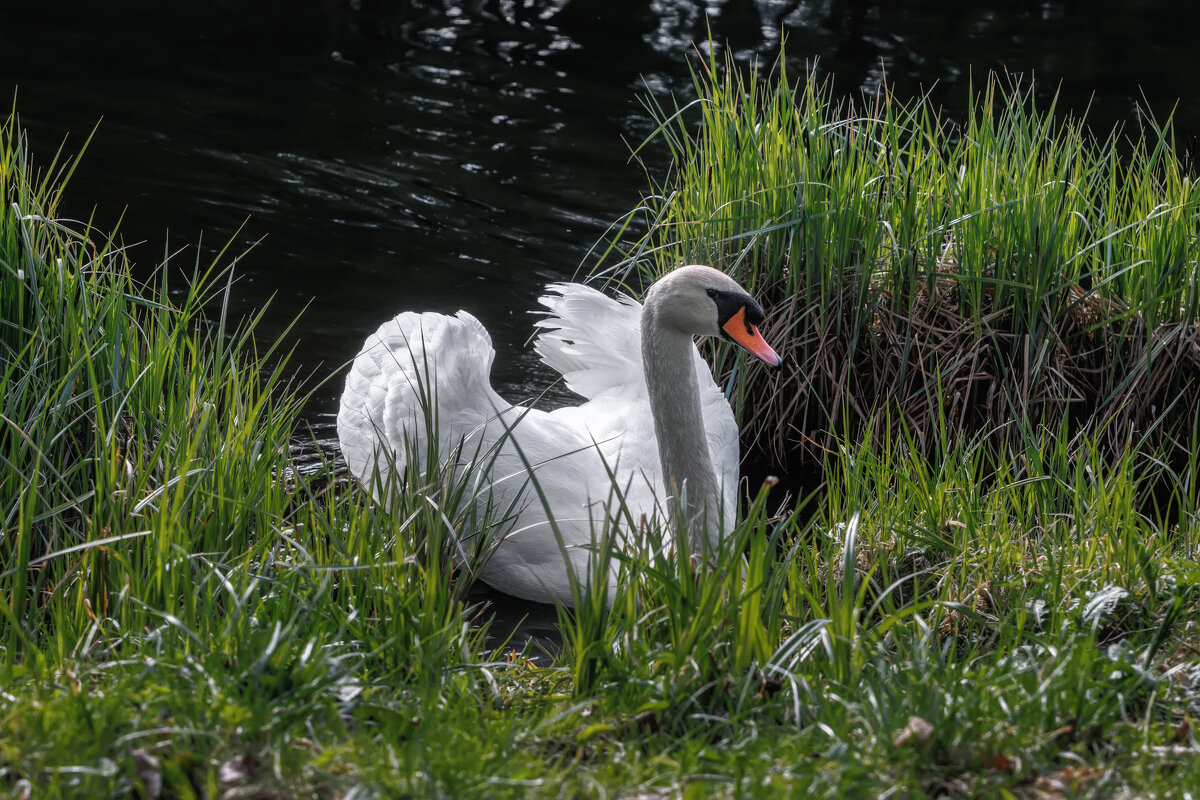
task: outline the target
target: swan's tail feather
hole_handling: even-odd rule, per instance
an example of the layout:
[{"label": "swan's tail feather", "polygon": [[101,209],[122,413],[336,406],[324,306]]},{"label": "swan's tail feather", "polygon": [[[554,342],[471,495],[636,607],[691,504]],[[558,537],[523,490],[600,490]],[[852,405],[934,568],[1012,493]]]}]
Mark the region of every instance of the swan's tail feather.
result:
[{"label": "swan's tail feather", "polygon": [[558,283],[547,287],[549,293],[538,300],[549,310],[545,318],[534,323],[540,330],[533,347],[545,363],[563,375],[569,389],[591,400],[606,391],[627,392],[631,388],[645,387],[641,355],[640,304],[624,294],[614,299],[586,285]]}]

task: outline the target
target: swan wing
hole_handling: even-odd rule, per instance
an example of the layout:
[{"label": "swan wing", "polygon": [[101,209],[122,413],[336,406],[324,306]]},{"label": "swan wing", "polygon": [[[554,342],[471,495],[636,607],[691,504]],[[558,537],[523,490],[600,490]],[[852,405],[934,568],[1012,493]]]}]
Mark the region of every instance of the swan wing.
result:
[{"label": "swan wing", "polygon": [[591,287],[574,283],[558,283],[547,286],[547,292],[538,302],[549,310],[546,316],[534,324],[540,330],[533,346],[543,362],[563,375],[568,388],[587,399],[619,393],[645,394],[645,383],[641,350],[641,304],[626,295],[611,297]]},{"label": "swan wing", "polygon": [[348,372],[337,421],[340,446],[352,474],[374,491],[380,484],[375,475],[385,480],[393,468],[402,474],[409,452],[424,455],[427,451],[429,421],[435,420],[443,450],[482,429],[488,420],[511,406],[490,387],[490,372],[495,353],[485,327],[469,313],[461,311],[454,317],[438,314],[405,312],[384,323],[365,343]]}]

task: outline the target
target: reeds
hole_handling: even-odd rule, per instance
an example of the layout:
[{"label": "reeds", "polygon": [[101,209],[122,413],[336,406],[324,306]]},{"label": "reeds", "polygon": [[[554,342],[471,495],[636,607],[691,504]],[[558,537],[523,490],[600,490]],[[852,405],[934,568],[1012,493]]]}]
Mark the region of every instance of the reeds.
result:
[{"label": "reeds", "polygon": [[[756,292],[770,313],[763,334],[782,343],[786,366],[778,376],[751,367],[751,379],[733,382],[745,439],[759,459],[796,469],[827,451],[835,432],[903,422],[919,440],[930,443],[941,418],[967,439],[983,433],[998,443],[1020,441],[1018,427],[1091,432],[1117,453],[1129,437],[1155,446],[1185,435],[1200,397],[1200,351],[1196,343],[1199,190],[1175,148],[1171,125],[1143,114],[1137,130],[1095,135],[1084,119],[1060,116],[1053,102],[1041,109],[1030,84],[991,75],[972,94],[967,118],[953,121],[924,99],[900,101],[885,87],[858,102],[839,99],[810,73],[793,84],[781,60],[772,74],[706,61],[695,67],[696,99],[671,106],[648,100],[659,125],[637,153],[668,154],[670,167],[638,210],[650,223],[646,238],[621,248],[628,260],[605,269],[624,280],[635,267],[653,276],[693,260],[716,264]],[[714,355],[719,373],[728,380],[734,368],[724,349]],[[1186,458],[1187,441],[1174,442],[1175,457]],[[663,174],[651,159],[647,175]]]},{"label": "reeds", "polygon": [[28,643],[41,647],[44,634],[75,643],[87,628],[98,637],[141,626],[146,616],[135,604],[150,604],[162,614],[186,618],[215,609],[199,609],[195,582],[208,570],[193,554],[237,552],[254,559],[253,534],[267,526],[262,509],[265,500],[278,507],[284,489],[277,477],[282,464],[269,450],[290,435],[287,421],[298,407],[298,397],[284,388],[284,371],[264,371],[252,338],[254,319],[235,325],[221,304],[215,317],[205,316],[206,308],[225,299],[226,272],[198,266],[179,288],[161,271],[158,284],[143,286],[134,278],[119,247],[84,224],[61,221],[57,212],[59,175],[53,167],[36,183],[28,157],[11,118],[2,132],[6,161],[0,184],[6,204],[0,215],[4,248],[0,258],[3,281],[0,392],[0,446],[5,478],[0,484],[0,513],[20,536],[6,536],[0,546],[8,571],[5,580],[29,579],[29,585],[13,587],[4,638],[9,663]]}]

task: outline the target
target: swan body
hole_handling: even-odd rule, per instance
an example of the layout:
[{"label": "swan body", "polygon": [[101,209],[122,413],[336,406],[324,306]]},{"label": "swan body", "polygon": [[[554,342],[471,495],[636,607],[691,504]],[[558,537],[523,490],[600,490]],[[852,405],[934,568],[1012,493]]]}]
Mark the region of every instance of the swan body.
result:
[{"label": "swan body", "polygon": [[612,298],[582,284],[554,283],[539,301],[549,312],[537,324],[536,352],[586,402],[548,412],[507,403],[490,386],[490,370],[495,354],[485,327],[471,314],[401,313],[370,335],[348,373],[337,421],[340,446],[352,474],[382,501],[389,483],[405,473],[408,457],[420,459],[419,472],[431,455],[429,426],[436,425],[437,458],[443,463],[451,458],[466,472],[479,503],[501,510],[496,544],[478,576],[495,589],[530,600],[572,603],[571,574],[586,582],[594,544],[608,517],[622,523],[665,519],[677,505],[687,513],[695,547],[713,543],[733,526],[739,470],[738,428],[731,409],[694,344],[695,335],[725,335],[773,366],[780,361],[754,328],[763,311],[730,277],[705,266],[679,267],[651,287],[644,307],[627,296]]}]

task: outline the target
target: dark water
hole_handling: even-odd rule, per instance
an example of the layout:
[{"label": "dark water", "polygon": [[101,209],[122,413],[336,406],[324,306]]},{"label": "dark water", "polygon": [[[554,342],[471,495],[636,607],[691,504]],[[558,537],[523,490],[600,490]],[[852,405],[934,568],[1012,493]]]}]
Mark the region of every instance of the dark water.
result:
[{"label": "dark water", "polygon": [[[15,100],[36,154],[47,163],[65,137],[69,154],[100,124],[67,195],[67,211],[109,230],[118,221],[136,260],[149,266],[171,251],[183,268],[231,239],[238,250],[262,240],[239,264],[238,302],[247,310],[275,296],[266,331],[278,330],[303,309],[297,366],[328,376],[350,359],[369,330],[401,309],[469,309],[488,325],[497,346],[495,380],[513,400],[532,395],[549,380],[525,348],[533,304],[544,282],[567,278],[590,265],[588,250],[647,190],[643,173],[628,160],[628,147],[651,130],[640,97],[690,93],[687,60],[712,37],[744,63],[758,55],[772,62],[784,35],[795,75],[814,58],[841,95],[875,91],[884,76],[902,99],[928,90],[952,112],[964,108],[969,79],[995,68],[1039,76],[1044,97],[1060,86],[1064,108],[1085,109],[1098,129],[1137,123],[1139,102],[1165,117],[1178,102],[1178,130],[1192,143],[1200,125],[1196,30],[1200,29],[1200,4],[1103,0],[952,2],[730,0],[726,2],[521,0],[428,3],[379,0],[188,0],[115,2],[6,3],[0,18],[0,93]],[[317,397],[310,419],[326,438],[340,386],[336,376]]]}]

